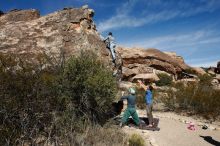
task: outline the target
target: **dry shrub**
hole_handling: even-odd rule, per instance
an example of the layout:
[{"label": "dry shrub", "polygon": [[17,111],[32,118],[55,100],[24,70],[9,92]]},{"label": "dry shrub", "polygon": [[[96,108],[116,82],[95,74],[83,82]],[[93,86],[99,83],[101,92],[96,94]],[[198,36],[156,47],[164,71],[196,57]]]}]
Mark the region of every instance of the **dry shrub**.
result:
[{"label": "dry shrub", "polygon": [[[67,116],[67,112],[64,113],[66,113],[65,117],[58,117],[57,121],[54,124],[56,128],[52,133],[55,133],[57,139],[49,140],[54,142],[52,143],[56,143],[64,145],[77,146],[125,146],[127,142],[127,138],[125,134],[126,133],[123,133],[121,129],[115,126],[111,125],[111,123],[106,124],[103,126],[101,126],[97,124],[93,124],[90,122],[83,119],[78,119],[76,123],[74,116],[68,115]],[[70,111],[70,113],[74,113],[72,112]],[[74,118],[69,118],[72,117]]]},{"label": "dry shrub", "polygon": [[[73,145],[81,145],[83,144],[78,142],[77,136],[86,135],[86,129],[90,128],[90,133],[97,133],[96,125],[102,124],[103,125],[108,119],[106,112],[110,107],[114,99],[116,91],[116,82],[111,73],[102,62],[98,60],[96,55],[91,52],[83,52],[77,57],[73,57],[65,64],[55,62],[49,57],[43,54],[36,57],[35,63],[34,63],[24,59],[31,58],[31,56],[22,56],[10,54],[11,55],[0,54],[0,99],[0,145],[37,145],[41,144],[48,145],[58,145],[62,144]],[[102,142],[107,143],[113,139],[103,139]],[[109,133],[106,135],[112,135],[109,130],[103,130],[103,136],[105,131]],[[120,139],[123,137],[118,137],[116,138]]]},{"label": "dry shrub", "polygon": [[41,133],[48,135],[45,132],[46,127],[49,125],[52,118],[50,112],[56,109],[56,90],[54,90],[54,85],[57,75],[59,71],[55,68],[51,67],[46,69],[42,69],[42,65],[46,63],[43,56],[39,57],[38,64],[34,64],[30,62],[25,60],[26,56],[21,56],[10,54],[11,55],[0,54],[0,115],[0,145],[17,145],[29,140],[30,141],[34,142],[37,136]]},{"label": "dry shrub", "polygon": [[92,145],[97,146],[125,146],[127,142],[127,140],[126,136],[122,131],[121,133],[121,129],[119,129],[116,127],[110,126],[112,127],[106,127],[94,126],[96,127],[91,127],[87,128],[86,132],[83,135],[84,140],[81,141],[83,141],[85,145],[92,146]]},{"label": "dry shrub", "polygon": [[136,88],[136,101],[137,107],[141,109],[145,109],[146,105],[145,96],[145,91],[141,88]]},{"label": "dry shrub", "polygon": [[200,82],[198,83],[190,83],[186,85],[182,83],[175,84],[174,86],[177,90],[170,89],[167,91],[168,97],[163,97],[163,101],[168,108],[172,110],[179,111],[187,111],[191,113],[192,114],[198,114],[202,115],[206,118],[213,118],[215,119],[219,114],[220,116],[220,90],[217,90],[213,88],[210,82],[211,82],[211,78],[205,75],[200,77]]},{"label": "dry shrub", "polygon": [[145,141],[144,140],[140,135],[136,134],[132,134],[130,138],[129,139],[129,146],[145,146]]},{"label": "dry shrub", "polygon": [[156,85],[159,86],[167,86],[172,84],[172,77],[164,73],[160,73],[159,75],[158,73],[158,76],[160,80],[156,82]]}]

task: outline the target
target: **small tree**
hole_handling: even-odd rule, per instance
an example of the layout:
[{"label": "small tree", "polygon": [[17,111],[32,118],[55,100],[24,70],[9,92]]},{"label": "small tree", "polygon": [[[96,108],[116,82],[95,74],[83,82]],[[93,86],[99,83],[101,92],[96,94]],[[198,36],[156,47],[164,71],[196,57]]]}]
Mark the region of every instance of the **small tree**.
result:
[{"label": "small tree", "polygon": [[199,76],[200,83],[199,81],[200,85],[204,85],[211,86],[211,82],[213,78],[211,78],[213,77],[207,74],[206,74]]},{"label": "small tree", "polygon": [[185,70],[186,73],[191,74],[198,75],[198,74],[194,69],[190,68],[189,68]]},{"label": "small tree", "polygon": [[164,86],[171,85],[172,81],[172,77],[164,73],[160,73],[159,75],[158,73],[158,77],[161,79],[155,83],[157,84],[155,85],[160,86]]},{"label": "small tree", "polygon": [[88,52],[82,51],[78,57],[71,57],[65,66],[64,71],[62,77],[62,84],[61,93],[62,97],[66,97],[70,100],[72,105],[75,109],[74,112],[78,118],[86,118],[93,122],[101,122],[105,121],[106,112],[110,109],[112,103],[115,97],[116,93],[117,86],[116,85],[116,81],[112,75],[112,72],[106,67],[102,61],[97,59],[97,57],[94,53],[90,51]]}]

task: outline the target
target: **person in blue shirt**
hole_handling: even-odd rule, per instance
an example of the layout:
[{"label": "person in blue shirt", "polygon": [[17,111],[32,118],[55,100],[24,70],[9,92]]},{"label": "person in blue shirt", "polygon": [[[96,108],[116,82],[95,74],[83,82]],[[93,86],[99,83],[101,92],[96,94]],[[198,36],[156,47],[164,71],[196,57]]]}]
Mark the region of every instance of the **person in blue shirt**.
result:
[{"label": "person in blue shirt", "polygon": [[152,96],[153,87],[151,85],[149,86],[144,85],[142,81],[138,80],[138,82],[142,88],[146,91],[145,97],[146,105],[146,109],[149,122],[148,128],[149,127],[153,127],[153,117],[152,113],[153,105],[153,94]]}]

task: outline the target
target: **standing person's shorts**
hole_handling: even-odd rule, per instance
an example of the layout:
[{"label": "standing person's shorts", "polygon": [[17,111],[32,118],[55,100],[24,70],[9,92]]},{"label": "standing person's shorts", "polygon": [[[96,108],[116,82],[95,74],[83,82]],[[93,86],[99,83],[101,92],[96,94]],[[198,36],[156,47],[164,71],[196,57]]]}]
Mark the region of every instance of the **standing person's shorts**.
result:
[{"label": "standing person's shorts", "polygon": [[153,125],[153,117],[152,113],[153,105],[151,104],[147,104],[146,107],[147,115],[149,122],[149,124]]}]

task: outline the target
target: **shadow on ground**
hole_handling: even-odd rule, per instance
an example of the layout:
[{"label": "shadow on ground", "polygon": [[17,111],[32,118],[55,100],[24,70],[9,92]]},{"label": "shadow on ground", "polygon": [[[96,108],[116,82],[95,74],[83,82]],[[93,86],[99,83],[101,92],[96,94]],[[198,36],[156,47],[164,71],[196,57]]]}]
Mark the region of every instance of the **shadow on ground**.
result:
[{"label": "shadow on ground", "polygon": [[215,140],[210,136],[199,136],[201,137],[207,142],[215,146],[220,146],[220,142],[219,142]]}]

